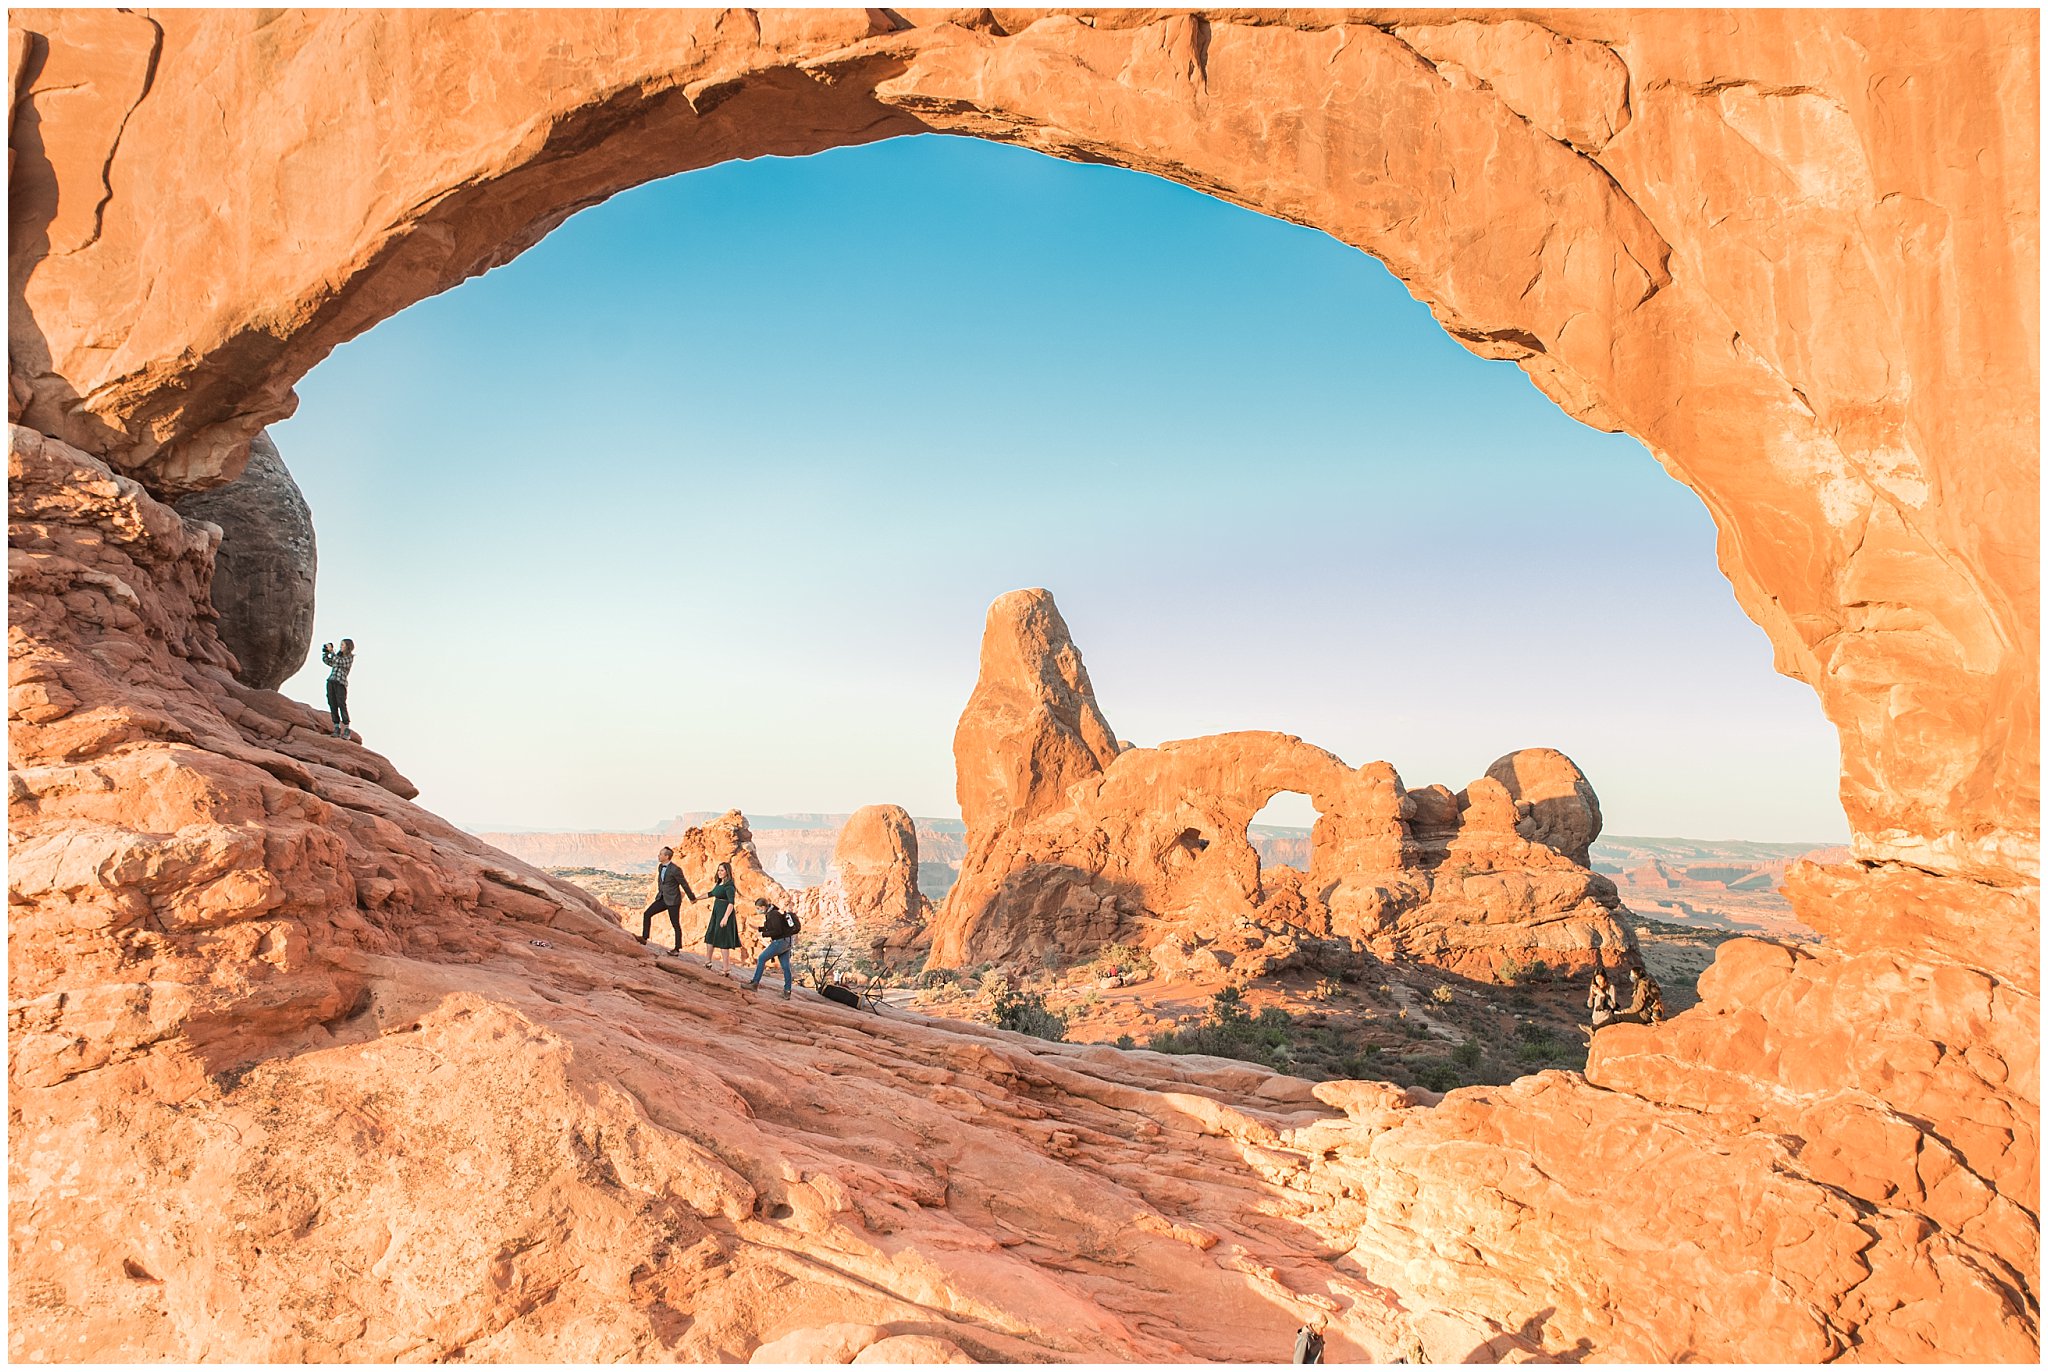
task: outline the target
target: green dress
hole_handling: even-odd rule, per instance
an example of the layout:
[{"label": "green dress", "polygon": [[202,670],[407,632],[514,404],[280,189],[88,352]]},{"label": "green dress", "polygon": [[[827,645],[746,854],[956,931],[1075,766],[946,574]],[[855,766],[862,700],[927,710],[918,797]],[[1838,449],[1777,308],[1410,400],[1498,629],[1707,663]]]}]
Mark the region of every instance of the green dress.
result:
[{"label": "green dress", "polygon": [[720,881],[707,892],[713,903],[704,941],[707,946],[718,949],[738,949],[741,945],[736,916],[733,912],[733,903],[736,899],[736,889],[731,881]]}]

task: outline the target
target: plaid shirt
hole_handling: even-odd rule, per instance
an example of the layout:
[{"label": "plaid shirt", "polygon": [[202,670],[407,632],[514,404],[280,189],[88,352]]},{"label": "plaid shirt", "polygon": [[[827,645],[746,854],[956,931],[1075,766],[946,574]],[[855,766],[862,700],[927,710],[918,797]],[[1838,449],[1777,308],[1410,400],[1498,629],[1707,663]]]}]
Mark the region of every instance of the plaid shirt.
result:
[{"label": "plaid shirt", "polygon": [[353,651],[348,649],[332,650],[323,648],[323,662],[330,666],[329,680],[346,684],[353,661]]}]

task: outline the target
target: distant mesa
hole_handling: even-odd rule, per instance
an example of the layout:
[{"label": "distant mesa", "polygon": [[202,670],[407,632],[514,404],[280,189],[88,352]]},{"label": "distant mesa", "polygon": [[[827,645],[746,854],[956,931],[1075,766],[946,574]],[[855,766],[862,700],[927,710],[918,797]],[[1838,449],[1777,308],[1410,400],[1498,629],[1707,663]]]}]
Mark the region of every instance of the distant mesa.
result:
[{"label": "distant mesa", "polygon": [[[1079,957],[1116,940],[1148,947],[1162,970],[1253,975],[1295,964],[1326,944],[1384,959],[1413,959],[1481,980],[1534,961],[1573,971],[1635,958],[1636,942],[1613,882],[1588,866],[1602,820],[1594,790],[1571,760],[1551,748],[1527,749],[1505,756],[1461,792],[1438,785],[1410,791],[1385,761],[1352,769],[1332,754],[1286,734],[1246,731],[1138,748],[1116,742],[1052,595],[1037,589],[1008,593],[993,603],[984,626],[980,677],[955,734],[959,803],[968,828],[962,872],[932,924],[931,961],[941,967]],[[1320,814],[1307,842],[1306,867],[1263,866],[1247,826],[1272,797],[1282,790],[1306,793]]]}]

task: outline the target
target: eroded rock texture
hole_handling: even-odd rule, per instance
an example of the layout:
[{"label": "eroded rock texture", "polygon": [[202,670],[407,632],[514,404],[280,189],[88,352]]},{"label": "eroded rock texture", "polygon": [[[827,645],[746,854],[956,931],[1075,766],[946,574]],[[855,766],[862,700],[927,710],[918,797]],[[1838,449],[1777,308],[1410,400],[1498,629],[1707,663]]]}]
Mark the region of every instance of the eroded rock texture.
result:
[{"label": "eroded rock texture", "polygon": [[260,433],[251,443],[248,464],[233,482],[180,500],[175,507],[185,519],[211,522],[223,531],[212,580],[211,601],[219,616],[219,637],[236,657],[238,680],[257,689],[275,690],[304,664],[312,641],[317,561],[314,531],[309,507],[269,436]]},{"label": "eroded rock texture", "polygon": [[[1611,881],[1589,870],[1587,852],[1601,825],[1597,797],[1574,763],[1552,749],[1527,749],[1504,758],[1463,791],[1434,786],[1411,792],[1385,761],[1351,769],[1334,755],[1285,734],[1242,732],[1139,748],[1116,744],[1065,624],[1047,591],[1035,589],[1000,596],[986,616],[979,678],[954,736],[959,804],[968,821],[967,858],[931,931],[931,960],[939,966],[1081,958],[1115,940],[1150,948],[1163,971],[1253,974],[1299,961],[1302,940],[1328,940],[1387,959],[1419,959],[1480,980],[1538,961],[1572,972],[1636,961],[1635,942]],[[1246,832],[1255,815],[1282,790],[1307,794],[1317,809],[1307,870],[1262,866]]]},{"label": "eroded rock texture", "polygon": [[[15,11],[10,12],[10,756],[10,1351],[15,1358],[742,1357],[778,1340],[855,1357],[952,1347],[977,1358],[1267,1358],[1309,1308],[1333,1309],[1332,1358],[1432,1355],[2033,1360],[2038,1348],[2038,17],[2028,12],[635,11]],[[1695,1008],[1660,1027],[1603,1030],[1589,1068],[1431,1100],[1360,1082],[1306,1087],[1254,1071],[734,999],[729,986],[657,967],[589,901],[410,806],[402,777],[299,706],[233,680],[209,602],[213,541],[155,499],[219,485],[325,352],[409,304],[515,255],[584,204],[688,168],[936,129],[1154,173],[1326,232],[1381,257],[1469,348],[1514,361],[1574,415],[1637,435],[1714,513],[1733,590],[1840,730],[1854,861],[1795,871],[1791,893],[1822,948],[1728,943]],[[1076,711],[1071,746],[1015,781],[1027,801],[1114,742]],[[1057,714],[1064,676],[1022,705]]]}]

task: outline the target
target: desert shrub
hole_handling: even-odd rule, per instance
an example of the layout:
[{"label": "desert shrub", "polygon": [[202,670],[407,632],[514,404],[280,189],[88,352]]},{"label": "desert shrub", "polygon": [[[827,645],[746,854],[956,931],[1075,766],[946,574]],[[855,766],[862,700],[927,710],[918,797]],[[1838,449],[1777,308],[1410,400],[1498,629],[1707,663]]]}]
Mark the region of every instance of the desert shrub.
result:
[{"label": "desert shrub", "polygon": [[1432,1091],[1447,1092],[1459,1086],[1462,1081],[1461,1073],[1455,1065],[1447,1061],[1439,1060],[1416,1065],[1415,1076],[1419,1084]]},{"label": "desert shrub", "polygon": [[1254,1018],[1244,1007],[1241,990],[1229,986],[1215,995],[1205,1019],[1190,1028],[1163,1033],[1152,1038],[1148,1046],[1157,1051],[1182,1054],[1201,1054],[1233,1058],[1283,1070],[1292,1065],[1293,1055],[1290,1040],[1293,1029],[1292,1017],[1277,1007],[1269,1007]]},{"label": "desert shrub", "polygon": [[1320,1002],[1327,1002],[1336,998],[1341,992],[1341,983],[1334,979],[1326,977],[1320,979],[1310,993],[1312,998]]},{"label": "desert shrub", "polygon": [[1440,984],[1431,991],[1432,998],[1440,1004],[1449,1005],[1454,1001],[1455,995],[1451,987],[1446,984]]},{"label": "desert shrub", "polygon": [[1100,950],[1091,967],[1100,976],[1119,975],[1139,979],[1150,977],[1155,969],[1148,953],[1132,945],[1116,941]]},{"label": "desert shrub", "polygon": [[1064,961],[1060,950],[1056,947],[1048,947],[1041,956],[1041,965],[1047,973],[1056,973],[1064,968]]},{"label": "desert shrub", "polygon": [[1530,975],[1530,965],[1510,955],[1497,962],[1494,970],[1496,980],[1504,985],[1513,986],[1526,982]]},{"label": "desert shrub", "polygon": [[1027,1034],[1056,1042],[1064,1040],[1067,1024],[1065,1017],[1047,1008],[1044,994],[1013,988],[1005,975],[995,974],[986,981],[983,988],[987,999],[985,1021],[1003,1029]]},{"label": "desert shrub", "polygon": [[1452,1052],[1452,1060],[1461,1067],[1468,1069],[1476,1068],[1481,1060],[1482,1051],[1481,1046],[1477,1039],[1467,1039],[1458,1045]]},{"label": "desert shrub", "polygon": [[1134,1038],[1128,1034],[1121,1034],[1114,1041],[1114,1046],[1123,1050],[1131,1050],[1137,1046]]}]

